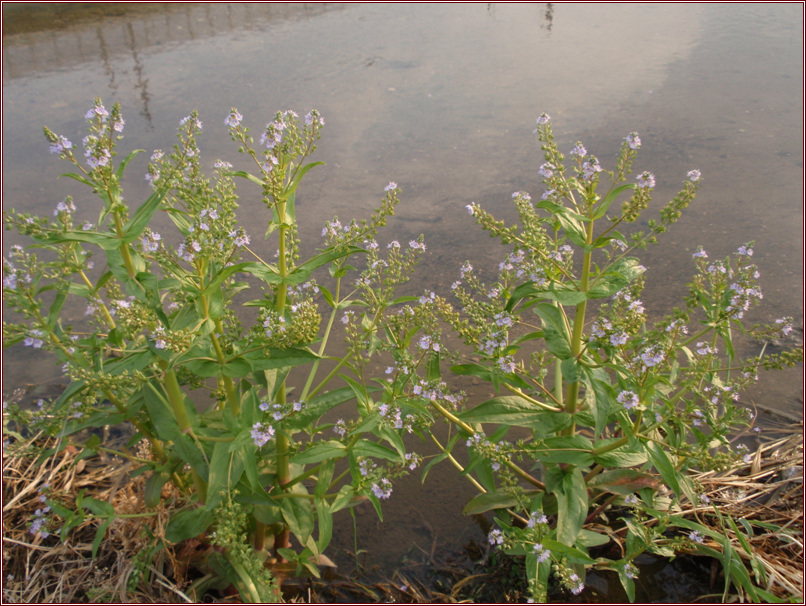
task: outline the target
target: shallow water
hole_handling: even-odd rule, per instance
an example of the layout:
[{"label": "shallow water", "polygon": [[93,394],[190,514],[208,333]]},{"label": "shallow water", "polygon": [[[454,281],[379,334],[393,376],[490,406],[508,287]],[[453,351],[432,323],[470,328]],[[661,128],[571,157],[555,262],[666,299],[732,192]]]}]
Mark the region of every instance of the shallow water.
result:
[{"label": "shallow water", "polygon": [[[328,123],[316,157],[328,164],[311,172],[299,195],[303,244],[313,250],[325,219],[368,215],[391,179],[401,185],[401,207],[384,234],[402,241],[424,233],[430,248],[417,287],[445,290],[466,258],[477,267],[495,267],[501,253],[473,224],[463,207],[473,200],[507,218],[513,190],[540,195],[540,149],[532,132],[537,114],[549,112],[562,150],[580,140],[608,167],[627,132],[639,131],[644,145],[635,168],[656,173],[658,208],[672,196],[690,168],[700,168],[705,178],[697,200],[662,242],[641,256],[649,271],[644,304],[659,317],[680,301],[694,268],[690,254],[701,244],[717,259],[753,239],[766,297],[754,321],[794,315],[798,336],[803,337],[803,6],[796,4],[292,4],[139,4],[3,5],[3,205],[47,215],[67,193],[75,194],[79,218],[95,218],[97,211],[81,188],[56,177],[67,168],[50,155],[41,133],[43,123],[74,141],[82,139],[83,113],[96,96],[121,103],[126,121],[125,149],[170,149],[179,119],[198,108],[206,129],[200,145],[208,160],[237,157],[222,120],[235,105],[256,130],[279,109],[319,109]],[[456,514],[471,491],[447,481],[447,473],[427,481],[428,495],[412,503],[405,494],[419,482],[400,482],[385,514],[387,523],[376,528],[374,514],[359,516],[360,548],[385,546],[373,560],[392,567],[415,541],[431,541],[419,516],[455,545],[484,536],[481,529]],[[801,421],[803,390],[802,367],[764,379],[745,401]],[[4,353],[4,385],[58,382],[60,370],[34,350],[19,347]],[[145,153],[131,164],[126,197],[134,200],[147,194]],[[261,224],[256,194],[245,189],[240,215],[245,225]],[[20,240],[7,233],[2,252]],[[339,544],[352,546],[352,537],[338,536]]]}]

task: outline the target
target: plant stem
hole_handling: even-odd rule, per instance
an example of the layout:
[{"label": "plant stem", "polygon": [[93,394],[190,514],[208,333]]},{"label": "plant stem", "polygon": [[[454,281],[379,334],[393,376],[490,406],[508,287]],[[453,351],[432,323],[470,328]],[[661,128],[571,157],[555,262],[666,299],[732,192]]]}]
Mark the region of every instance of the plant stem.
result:
[{"label": "plant stem", "polygon": [[[580,292],[587,294],[590,276],[592,252],[589,247],[593,242],[593,218],[592,214],[593,204],[588,204],[588,219],[586,234],[586,243],[588,247],[585,252],[583,259],[582,272],[580,280]],[[577,360],[582,348],[582,340],[587,302],[587,298],[576,305],[571,343],[571,354]],[[577,409],[579,389],[580,385],[579,380],[568,384],[566,403],[566,411],[571,414],[575,413]],[[569,436],[575,434],[575,425],[573,422],[564,433]]]}]

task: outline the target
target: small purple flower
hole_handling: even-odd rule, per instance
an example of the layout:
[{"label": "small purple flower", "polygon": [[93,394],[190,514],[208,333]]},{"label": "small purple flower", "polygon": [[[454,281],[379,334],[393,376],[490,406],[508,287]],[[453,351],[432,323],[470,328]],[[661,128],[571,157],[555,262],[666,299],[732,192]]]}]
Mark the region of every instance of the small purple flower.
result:
[{"label": "small purple flower", "polygon": [[641,353],[640,357],[644,364],[647,368],[655,366],[664,360],[664,356],[663,352],[656,352],[654,348],[649,348]]},{"label": "small purple flower", "polygon": [[690,540],[701,544],[705,541],[700,531],[693,531],[688,535]]},{"label": "small purple flower", "polygon": [[641,140],[637,132],[631,132],[625,139],[630,149],[635,150],[639,149],[641,145]]},{"label": "small purple flower", "polygon": [[638,575],[638,570],[633,564],[627,563],[624,567],[624,572],[625,576],[629,579],[636,579]]},{"label": "small purple flower", "polygon": [[312,109],[305,117],[305,121],[306,125],[311,126],[324,126],[325,123],[323,118],[316,109]]},{"label": "small purple flower", "polygon": [[551,119],[549,115],[545,113],[543,113],[538,117],[536,122],[538,127],[538,129],[534,129],[533,133],[537,133],[539,131],[539,127],[547,125]]},{"label": "small purple flower", "polygon": [[544,548],[541,543],[536,543],[533,548],[534,554],[536,555],[536,559],[538,563],[542,563],[548,560],[551,554],[550,550]]},{"label": "small purple flower", "polygon": [[488,535],[488,540],[490,544],[494,546],[497,545],[502,545],[504,542],[504,537],[502,531],[499,529],[492,529]]},{"label": "small purple flower", "polygon": [[617,401],[624,406],[625,409],[628,410],[635,408],[639,405],[639,398],[634,392],[630,391],[622,391],[617,397]]},{"label": "small purple flower", "polygon": [[375,496],[379,499],[387,499],[391,496],[392,490],[392,486],[391,481],[386,478],[381,478],[380,482],[372,484],[372,490]]},{"label": "small purple flower", "polygon": [[701,176],[701,172],[699,170],[693,169],[688,172],[687,175],[688,180],[694,183],[695,183],[700,180]]},{"label": "small purple flower", "polygon": [[230,127],[234,128],[240,125],[241,119],[242,121],[242,116],[237,110],[233,108],[231,112],[224,121],[224,124]]},{"label": "small purple flower", "polygon": [[746,245],[744,246],[740,246],[737,252],[739,255],[744,256],[753,256],[753,249]]},{"label": "small purple flower", "polygon": [[265,445],[269,441],[271,440],[275,433],[273,427],[269,425],[264,426],[262,423],[258,422],[253,425],[253,429],[251,431],[251,436],[255,445],[259,448]]},{"label": "small purple flower", "polygon": [[62,136],[58,136],[58,140],[49,147],[50,153],[63,153],[68,150],[73,148],[73,144],[66,138]]},{"label": "small purple flower", "polygon": [[556,168],[553,164],[549,163],[545,163],[541,165],[538,172],[545,179],[550,179],[554,175],[554,171]]},{"label": "small purple flower", "polygon": [[582,170],[581,175],[584,181],[592,181],[597,174],[603,171],[596,158],[592,157],[590,161],[587,161],[582,164]]},{"label": "small purple flower", "polygon": [[582,144],[578,142],[575,147],[571,150],[570,155],[575,156],[581,159],[587,155],[587,150]]},{"label": "small purple flower", "polygon": [[621,333],[615,334],[610,337],[610,342],[613,346],[624,345],[628,339],[628,335],[623,332]]},{"label": "small purple flower", "polygon": [[639,175],[637,179],[637,183],[639,188],[646,189],[650,189],[654,188],[656,183],[655,178],[653,174],[647,171]]},{"label": "small purple flower", "polygon": [[547,516],[541,511],[531,512],[527,525],[530,528],[534,528],[538,524],[547,524],[548,520]]},{"label": "small purple flower", "polygon": [[394,190],[398,188],[398,187],[397,183],[393,182],[389,182],[389,184],[385,187],[385,191],[389,192]]}]

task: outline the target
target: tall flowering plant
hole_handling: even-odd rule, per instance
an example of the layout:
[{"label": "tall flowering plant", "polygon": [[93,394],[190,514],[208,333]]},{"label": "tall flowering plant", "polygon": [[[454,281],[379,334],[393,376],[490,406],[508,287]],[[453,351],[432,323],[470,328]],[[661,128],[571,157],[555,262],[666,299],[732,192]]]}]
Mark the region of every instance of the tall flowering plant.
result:
[{"label": "tall flowering plant", "polygon": [[[714,261],[700,248],[691,260],[696,273],[684,306],[665,317],[650,318],[640,298],[647,271],[633,254],[675,223],[693,199],[702,179],[698,169],[688,172],[682,188],[644,232],[622,233],[649,205],[656,178],[648,171],[629,178],[641,141],[635,132],[624,139],[615,170],[610,173],[578,142],[566,157],[557,147],[547,114],[536,122],[546,161],[538,168],[546,190],[537,201],[523,191],[512,194],[520,224],[508,226],[475,203],[466,208],[479,226],[509,248],[493,283],[483,283],[468,262],[452,287],[455,304],[437,296],[429,305],[470,348],[451,370],[489,383],[496,396],[472,407],[432,398],[431,405],[457,432],[441,446],[442,454],[474,484],[480,493],[464,508],[467,514],[495,511],[496,525],[489,535],[489,543],[513,555],[524,556],[532,600],[545,601],[551,577],[572,594],[582,593],[588,568],[615,570],[631,600],[638,570],[633,560],[645,551],[667,556],[694,548],[709,555],[725,554],[727,578],[756,600],[765,595],[750,579],[725,536],[678,516],[680,501],[703,505],[709,501],[687,471],[715,469],[747,456],[746,447],[731,444],[736,428],[753,422],[753,413],[738,402],[741,390],[755,381],[759,368],[776,368],[802,361],[803,350],[739,360],[732,339],[736,331],[745,331],[744,314],[762,299],[750,243],[728,258]],[[771,326],[752,328],[752,335],[765,340],[791,331],[791,318],[783,318]],[[469,462],[463,466],[453,451],[466,445]],[[617,557],[600,548],[618,537]],[[433,352],[431,362],[438,365],[440,353]]]},{"label": "tall flowering plant", "polygon": [[[261,130],[257,145],[236,108],[225,118],[232,138],[255,169],[247,173],[219,159],[208,178],[198,141],[203,124],[195,112],[182,120],[173,152],[154,151],[146,175],[154,193],[137,207],[123,197],[123,176],[139,149],[118,162],[116,148],[125,124],[117,104],[108,112],[99,98],[87,113],[88,130],[82,153],[67,138],[44,129],[52,151],[74,168],[67,176],[87,186],[96,195],[97,221],[78,221],[75,214],[91,200],[59,202],[51,218],[4,210],[5,226],[33,239],[34,246],[14,248],[3,263],[3,302],[23,320],[4,325],[4,347],[19,343],[55,353],[70,383],[59,398],[24,417],[28,423],[59,436],[61,448],[78,444],[84,457],[110,451],[135,463],[135,474],[146,474],[144,501],[150,516],[168,499],[176,501],[163,532],[155,535],[147,557],[167,544],[198,537],[212,546],[203,565],[237,588],[246,602],[279,600],[279,580],[284,574],[317,573],[331,538],[334,514],[367,499],[377,508],[392,494],[394,478],[416,468],[421,457],[406,450],[402,436],[430,423],[429,413],[419,402],[402,397],[406,373],[373,378],[374,358],[400,361],[412,374],[422,361],[414,357],[419,326],[417,316],[394,289],[407,281],[425,247],[421,238],[406,245],[377,243],[376,233],[394,211],[399,189],[389,182],[378,210],[367,220],[341,223],[336,217],[325,224],[319,251],[302,260],[295,198],[302,178],[320,162],[309,162],[325,122],[315,109],[301,119],[292,111],[280,112]],[[47,504],[30,530],[43,537],[61,521],[60,537],[89,518],[99,520],[95,550],[117,514],[112,504],[81,494],[72,509],[53,487],[41,497]],[[259,191],[268,216],[264,234],[275,254],[253,241],[259,234],[238,224],[235,177]],[[89,431],[112,424],[129,424],[134,433],[126,449],[114,450]],[[158,232],[152,219],[158,212],[169,216],[174,230]],[[73,300],[83,300],[87,316],[72,318]],[[249,327],[241,324],[247,310],[257,319]],[[331,353],[338,333],[346,343]]]}]

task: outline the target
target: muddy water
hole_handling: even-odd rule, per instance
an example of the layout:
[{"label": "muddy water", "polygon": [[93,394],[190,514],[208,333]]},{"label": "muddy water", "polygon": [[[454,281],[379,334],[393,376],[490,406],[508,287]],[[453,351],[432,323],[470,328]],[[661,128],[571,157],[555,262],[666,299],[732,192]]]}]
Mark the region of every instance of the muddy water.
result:
[{"label": "muddy water", "polygon": [[[45,124],[76,142],[82,138],[83,114],[95,96],[122,104],[126,121],[125,149],[170,149],[179,119],[198,108],[206,127],[201,147],[210,164],[219,157],[237,161],[222,120],[235,105],[257,130],[279,109],[320,109],[328,123],[317,156],[328,165],[312,172],[298,197],[304,247],[315,248],[325,219],[367,215],[391,179],[400,184],[402,203],[385,236],[403,241],[423,233],[430,248],[417,287],[445,290],[466,258],[477,267],[495,267],[501,252],[475,228],[463,207],[473,200],[506,218],[513,190],[540,195],[540,150],[532,131],[537,114],[549,112],[562,150],[580,140],[608,167],[626,133],[638,130],[645,146],[635,168],[655,172],[657,208],[671,197],[689,169],[701,169],[705,179],[698,199],[672,231],[641,258],[649,270],[645,306],[660,316],[680,301],[693,268],[690,255],[700,243],[717,259],[753,239],[766,299],[754,321],[794,316],[798,336],[803,337],[803,6],[795,4],[645,4],[641,5],[529,4],[323,4],[140,4],[3,5],[3,206],[47,214],[68,193],[75,194],[79,218],[97,219],[97,209],[83,190],[56,176],[67,168],[49,154],[40,129]],[[457,545],[482,537],[482,530],[455,513],[471,492],[448,481],[449,473],[427,483],[426,497],[410,498],[418,482],[400,483],[386,513],[388,524],[376,528],[371,515],[359,516],[359,549],[374,548],[373,562],[392,567],[415,542],[427,549],[434,537]],[[764,379],[746,400],[797,421],[802,420],[802,368]],[[32,349],[14,348],[3,355],[4,384],[58,382],[60,370]],[[130,165],[127,198],[133,201],[147,195],[144,154]],[[243,186],[242,221],[249,226],[262,224],[256,193]],[[7,233],[3,253],[19,240]],[[352,537],[338,536],[341,545],[352,545]],[[758,346],[744,343],[745,354]]]}]

